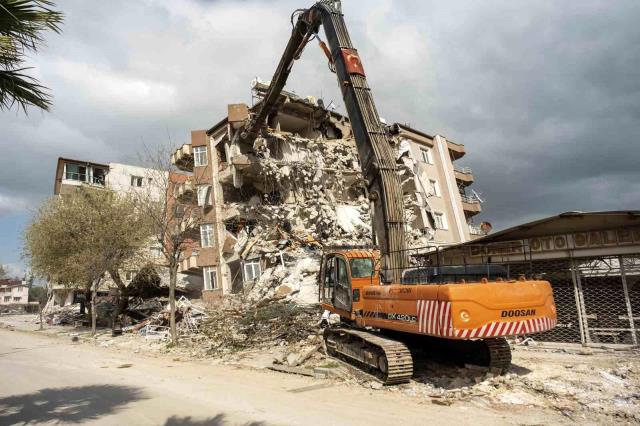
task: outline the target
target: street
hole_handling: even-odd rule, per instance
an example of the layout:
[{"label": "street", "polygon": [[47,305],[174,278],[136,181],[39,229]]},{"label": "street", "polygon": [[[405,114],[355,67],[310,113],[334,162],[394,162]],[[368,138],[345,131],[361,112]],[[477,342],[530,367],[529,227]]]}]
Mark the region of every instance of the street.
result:
[{"label": "street", "polygon": [[184,362],[145,357],[137,354],[114,353],[106,349],[72,342],[68,339],[0,329],[0,369],[3,373],[0,385],[0,425],[19,424],[55,424],[66,423],[160,425],[219,425],[228,424],[261,425],[283,424],[354,425],[424,424],[437,418],[437,423],[460,422],[478,424],[531,424],[543,422],[556,422],[563,418],[539,411],[515,412],[508,413],[469,405],[442,406],[428,403],[419,404],[400,395],[358,388],[326,381],[272,372],[258,371],[208,363]]}]

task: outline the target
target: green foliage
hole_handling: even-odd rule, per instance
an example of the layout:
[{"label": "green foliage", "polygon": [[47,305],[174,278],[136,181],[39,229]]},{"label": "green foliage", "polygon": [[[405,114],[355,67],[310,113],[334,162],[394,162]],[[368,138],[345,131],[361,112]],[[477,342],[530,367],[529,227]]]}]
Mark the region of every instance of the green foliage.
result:
[{"label": "green foliage", "polygon": [[43,0],[0,0],[0,110],[9,109],[16,103],[26,112],[27,106],[32,105],[47,111],[51,105],[51,97],[44,86],[40,85],[38,80],[24,73],[28,68],[24,66],[25,59],[28,52],[36,52],[44,42],[43,32],[47,31],[60,32],[60,26],[63,21],[63,13],[53,10],[54,5],[51,1]]},{"label": "green foliage", "polygon": [[137,211],[135,201],[126,196],[119,196],[111,191],[100,189],[79,188],[74,193],[46,201],[24,233],[24,254],[33,273],[37,276],[71,287],[88,287],[108,271],[118,270],[127,261],[134,257],[152,236],[149,222],[146,216]]},{"label": "green foliage", "polygon": [[3,265],[0,264],[0,279],[5,278],[7,275],[6,271],[3,266]]},{"label": "green foliage", "polygon": [[47,290],[45,287],[36,286],[29,288],[29,292],[28,296],[29,298],[29,302],[37,302],[42,305],[46,304],[47,298]]}]

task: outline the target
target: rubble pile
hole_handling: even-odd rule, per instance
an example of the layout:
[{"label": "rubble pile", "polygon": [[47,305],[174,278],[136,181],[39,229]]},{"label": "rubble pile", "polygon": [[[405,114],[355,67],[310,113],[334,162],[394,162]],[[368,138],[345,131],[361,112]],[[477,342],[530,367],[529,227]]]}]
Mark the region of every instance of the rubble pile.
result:
[{"label": "rubble pile", "polygon": [[223,355],[247,349],[254,349],[283,346],[303,341],[310,335],[316,335],[318,330],[320,311],[318,306],[303,306],[281,299],[264,299],[255,303],[247,303],[237,299],[229,298],[221,308],[208,312],[209,317],[202,322],[200,330],[208,339],[209,353],[213,355]]},{"label": "rubble pile", "polygon": [[[150,299],[138,299],[131,303],[127,311],[124,321],[127,325],[121,329],[125,332],[137,332],[148,338],[168,339],[169,334],[170,312],[170,305],[160,298],[152,298]],[[196,305],[182,295],[176,302],[176,327],[179,335],[186,337],[191,337],[199,332],[199,328],[202,321],[208,317],[203,307]]]},{"label": "rubble pile", "polygon": [[[317,287],[314,275],[319,269],[322,248],[337,246],[370,246],[372,233],[370,207],[366,191],[366,183],[361,173],[356,146],[352,138],[305,138],[293,133],[272,130],[267,137],[257,139],[252,147],[236,146],[235,163],[240,157],[244,165],[234,170],[233,178],[221,179],[224,198],[223,218],[228,233],[223,245],[223,260],[228,266],[240,261],[261,261],[261,276],[257,282],[246,282],[238,266],[230,266],[230,278],[235,292],[242,292],[255,300],[265,297],[287,296],[299,303],[315,303],[317,299]],[[405,202],[409,247],[425,247],[433,236],[417,212],[423,210],[426,196],[416,185],[415,165],[406,156],[398,154],[398,163],[403,179],[403,187],[407,183]]]},{"label": "rubble pile", "polygon": [[[533,351],[519,350],[514,352],[514,364],[508,374],[500,375],[488,368],[471,365],[460,367],[454,365],[415,359],[415,375],[411,383],[389,390],[420,398],[427,398],[440,405],[449,405],[463,401],[485,406],[512,408],[519,406],[529,406],[553,409],[576,421],[588,419],[593,420],[602,415],[611,421],[611,417],[636,422],[640,421],[640,361],[635,353],[632,357],[610,353],[579,355],[558,351]],[[365,386],[378,389],[377,385],[363,380]]]},{"label": "rubble pile", "polygon": [[73,305],[61,306],[47,306],[43,311],[43,315],[47,324],[52,325],[74,325],[78,322],[83,320],[86,316],[81,311],[81,304],[71,304]]}]

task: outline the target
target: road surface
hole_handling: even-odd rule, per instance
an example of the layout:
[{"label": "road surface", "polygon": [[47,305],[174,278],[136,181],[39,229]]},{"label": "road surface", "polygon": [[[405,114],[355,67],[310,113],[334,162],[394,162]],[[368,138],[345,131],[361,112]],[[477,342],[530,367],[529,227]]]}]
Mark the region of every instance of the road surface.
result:
[{"label": "road surface", "polygon": [[472,424],[477,425],[546,423],[554,420],[541,413],[536,416],[501,412],[467,405],[440,406],[386,391],[377,391],[320,380],[267,371],[256,371],[202,362],[182,362],[114,352],[86,344],[74,343],[64,338],[0,329],[0,425],[15,424],[52,424],[81,423],[115,425],[345,425],[379,425]]}]

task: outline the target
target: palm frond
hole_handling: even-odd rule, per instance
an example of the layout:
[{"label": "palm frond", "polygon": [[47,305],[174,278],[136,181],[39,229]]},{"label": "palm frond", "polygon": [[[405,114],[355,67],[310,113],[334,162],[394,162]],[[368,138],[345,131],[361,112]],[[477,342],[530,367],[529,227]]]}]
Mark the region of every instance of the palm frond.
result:
[{"label": "palm frond", "polygon": [[37,79],[23,73],[27,68],[13,70],[0,70],[0,110],[7,110],[17,103],[23,110],[27,114],[26,110],[27,106],[36,106],[48,112],[51,105],[51,96],[48,92],[47,88],[41,85]]},{"label": "palm frond", "polygon": [[9,109],[16,104],[27,114],[27,106],[35,106],[47,111],[51,105],[51,98],[47,88],[41,85],[38,80],[23,73],[29,68],[23,67],[26,51],[37,51],[38,47],[44,43],[43,33],[48,30],[60,33],[63,20],[63,14],[53,9],[54,5],[52,1],[46,0],[0,0],[0,110]]},{"label": "palm frond", "polygon": [[53,3],[47,0],[0,0],[0,35],[10,36],[15,39],[18,44],[25,49],[36,50],[38,45],[43,42],[42,31],[51,30],[57,33],[61,31],[60,26],[63,20],[63,14],[52,9]]}]

